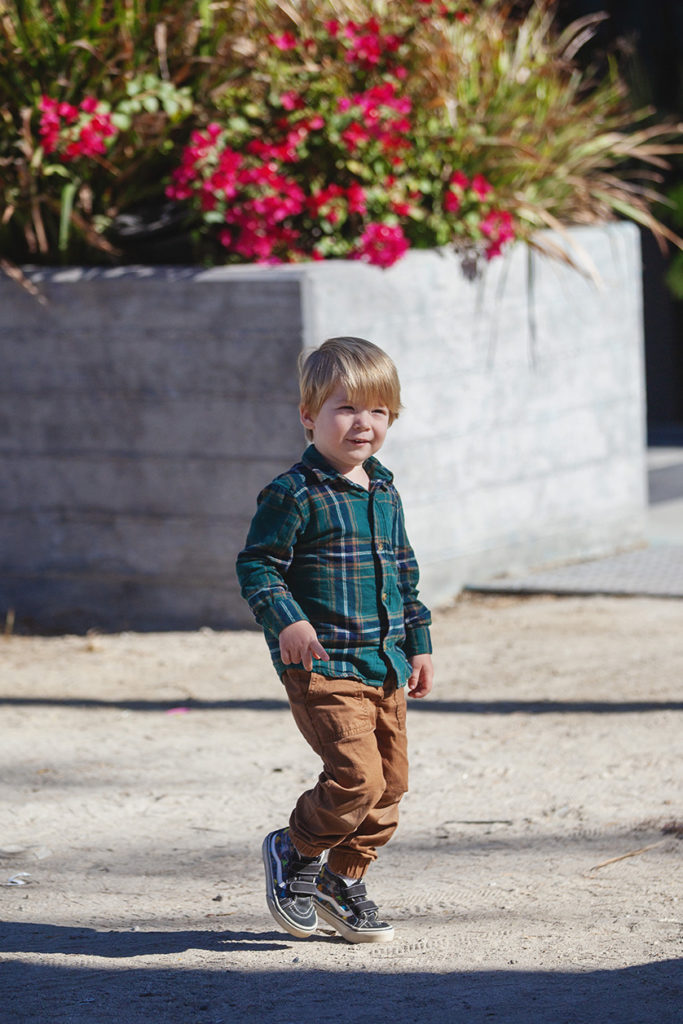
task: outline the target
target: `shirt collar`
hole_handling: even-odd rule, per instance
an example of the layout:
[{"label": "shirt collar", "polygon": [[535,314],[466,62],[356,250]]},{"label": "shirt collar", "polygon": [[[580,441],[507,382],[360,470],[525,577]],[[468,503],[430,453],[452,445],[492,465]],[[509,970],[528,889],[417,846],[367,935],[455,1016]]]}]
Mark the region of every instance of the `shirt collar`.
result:
[{"label": "shirt collar", "polygon": [[[323,456],[311,443],[303,453],[302,461],[313,473],[320,482],[337,478],[345,479]],[[381,485],[390,484],[393,480],[393,475],[376,457],[370,456],[363,465],[371,481]]]}]

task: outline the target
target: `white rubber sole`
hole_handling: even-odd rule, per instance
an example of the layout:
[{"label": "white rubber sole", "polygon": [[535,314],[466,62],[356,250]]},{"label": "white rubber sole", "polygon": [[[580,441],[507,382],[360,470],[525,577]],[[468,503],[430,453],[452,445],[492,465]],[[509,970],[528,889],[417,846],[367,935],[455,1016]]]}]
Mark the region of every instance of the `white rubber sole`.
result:
[{"label": "white rubber sole", "polygon": [[380,943],[393,941],[394,935],[394,928],[390,927],[381,931],[369,932],[356,929],[339,920],[332,912],[327,909],[323,903],[317,902],[316,907],[318,915],[330,925],[347,941],[351,943]]}]

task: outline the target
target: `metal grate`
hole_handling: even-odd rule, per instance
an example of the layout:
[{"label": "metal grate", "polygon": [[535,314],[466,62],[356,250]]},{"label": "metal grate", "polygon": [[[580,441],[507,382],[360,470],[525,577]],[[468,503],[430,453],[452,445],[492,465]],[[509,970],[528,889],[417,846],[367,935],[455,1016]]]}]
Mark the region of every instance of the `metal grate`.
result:
[{"label": "metal grate", "polygon": [[472,591],[506,593],[603,594],[666,597],[683,597],[683,546],[669,545],[653,545],[643,549],[540,571],[519,577],[502,578],[480,583],[469,583],[465,589]]}]

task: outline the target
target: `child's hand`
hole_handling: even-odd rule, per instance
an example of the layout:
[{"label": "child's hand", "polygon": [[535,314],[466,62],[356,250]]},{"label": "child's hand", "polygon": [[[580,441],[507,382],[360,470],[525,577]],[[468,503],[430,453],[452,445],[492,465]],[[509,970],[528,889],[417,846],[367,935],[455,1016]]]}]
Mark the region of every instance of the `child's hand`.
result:
[{"label": "child's hand", "polygon": [[412,672],[407,684],[408,690],[408,695],[413,698],[424,698],[431,690],[433,685],[434,671],[431,655],[427,653],[413,656],[409,659],[412,667]]},{"label": "child's hand", "polygon": [[302,663],[306,671],[312,671],[312,661],[314,657],[320,660],[329,661],[329,656],[320,643],[314,628],[308,620],[300,620],[284,628],[279,635],[279,645],[282,660],[284,664],[295,664]]}]

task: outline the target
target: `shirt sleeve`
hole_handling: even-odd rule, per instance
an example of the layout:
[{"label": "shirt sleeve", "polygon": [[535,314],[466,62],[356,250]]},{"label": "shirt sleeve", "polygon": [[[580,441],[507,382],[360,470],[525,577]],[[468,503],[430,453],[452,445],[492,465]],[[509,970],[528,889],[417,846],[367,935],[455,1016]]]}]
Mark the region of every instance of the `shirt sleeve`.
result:
[{"label": "shirt sleeve", "polygon": [[432,646],[430,633],[431,613],[418,598],[419,567],[407,535],[402,504],[399,494],[395,491],[397,510],[394,529],[394,546],[399,582],[399,588],[403,599],[404,609],[404,623],[406,638],[404,645],[404,652],[408,658],[418,654],[432,653]]},{"label": "shirt sleeve", "polygon": [[290,491],[271,483],[259,494],[257,510],[250,527],[245,547],[238,556],[236,568],[242,595],[247,601],[259,625],[277,636],[288,625],[307,618],[287,587],[285,578],[292,561],[295,542],[305,523],[299,504]]}]

